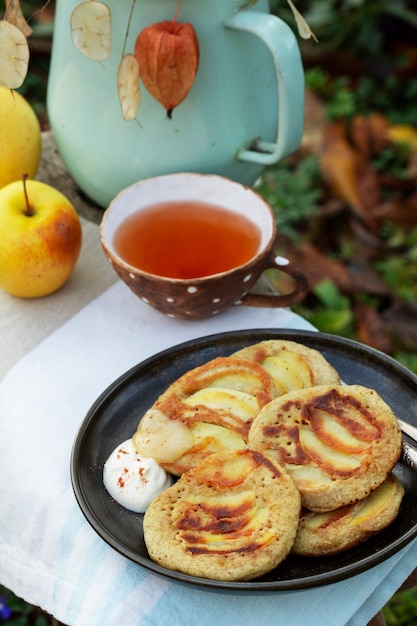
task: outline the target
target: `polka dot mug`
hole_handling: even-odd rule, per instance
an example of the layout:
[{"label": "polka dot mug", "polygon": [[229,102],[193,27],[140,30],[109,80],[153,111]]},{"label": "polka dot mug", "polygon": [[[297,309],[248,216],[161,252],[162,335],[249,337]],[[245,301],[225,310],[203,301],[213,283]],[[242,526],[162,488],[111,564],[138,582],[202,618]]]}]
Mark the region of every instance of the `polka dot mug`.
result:
[{"label": "polka dot mug", "polygon": [[[270,307],[287,307],[299,302],[307,294],[308,286],[306,277],[288,260],[277,255],[274,247],[277,231],[276,221],[270,206],[255,190],[218,175],[187,173],[177,173],[158,176],[142,180],[121,191],[110,204],[104,214],[100,227],[101,242],[104,252],[115,271],[134,293],[144,302],[170,317],[192,320],[210,317],[238,305]],[[170,272],[158,273],[127,258],[118,245],[118,234],[129,219],[134,219],[159,206],[177,206],[182,205],[195,205],[195,210],[214,212],[220,208],[228,212],[232,229],[243,220],[257,233],[257,239],[248,258],[238,261],[233,265],[206,275],[197,275],[190,277],[172,276]],[[283,294],[251,292],[263,272],[270,268],[279,270],[291,276],[295,287],[291,293]],[[210,241],[210,230],[207,226],[203,241],[198,245],[202,255],[211,246],[219,260],[228,255],[216,249],[216,240]],[[142,257],[162,256],[162,247],[166,248],[167,242],[159,244],[154,242]],[[188,262],[187,250],[191,261],[192,242],[181,242],[181,253]],[[175,245],[180,239],[179,226],[172,226],[170,238]],[[133,245],[138,249],[146,245],[138,233],[138,240],[133,239]],[[174,266],[175,252],[171,252],[171,259]],[[159,219],[155,212],[155,222]],[[230,235],[230,247],[233,239]],[[125,230],[131,230],[129,225]]]}]

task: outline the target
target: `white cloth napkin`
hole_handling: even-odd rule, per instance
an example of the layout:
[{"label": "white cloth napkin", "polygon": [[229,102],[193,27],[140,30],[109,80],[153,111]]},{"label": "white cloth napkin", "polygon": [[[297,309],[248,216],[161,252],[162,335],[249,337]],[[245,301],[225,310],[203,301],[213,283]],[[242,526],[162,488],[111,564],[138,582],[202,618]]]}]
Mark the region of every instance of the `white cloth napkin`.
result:
[{"label": "white cloth napkin", "polygon": [[78,429],[89,407],[108,385],[130,367],[163,349],[193,338],[230,330],[250,328],[311,328],[304,320],[289,311],[235,307],[224,314],[201,322],[180,321],[169,319],[143,304],[121,282],[117,282],[31,351],[10,370],[0,385],[0,582],[28,601],[41,607],[69,626],[175,626],[224,624],[250,626],[262,623],[266,626],[327,626],[364,626],[415,568],[417,546],[414,542],[383,563],[362,574],[340,582],[318,588],[288,592],[251,593],[223,592],[182,584],[151,572],[129,561],[110,548],[89,526],[78,507],[71,488],[69,470],[71,448]]},{"label": "white cloth napkin", "polygon": [[61,289],[44,298],[22,299],[11,296],[0,289],[0,346],[1,351],[0,368],[0,380],[16,362],[66,321],[70,319],[83,307],[101,294],[118,280],[116,273],[105,259],[101,246],[97,225],[80,217],[83,237],[81,252],[76,266],[69,279]]}]

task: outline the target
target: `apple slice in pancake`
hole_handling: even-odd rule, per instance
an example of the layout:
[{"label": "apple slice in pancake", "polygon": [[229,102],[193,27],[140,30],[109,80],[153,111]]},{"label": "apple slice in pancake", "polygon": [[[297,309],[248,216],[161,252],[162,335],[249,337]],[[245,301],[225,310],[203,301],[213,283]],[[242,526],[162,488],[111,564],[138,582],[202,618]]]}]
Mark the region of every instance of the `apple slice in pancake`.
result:
[{"label": "apple slice in pancake", "polygon": [[283,340],[266,340],[235,352],[233,356],[250,360],[260,364],[272,375],[277,389],[280,395],[295,390],[323,384],[340,384],[339,374],[327,360],[316,350],[293,341]]},{"label": "apple slice in pancake", "polygon": [[249,434],[249,447],[267,455],[272,451],[277,452],[300,490],[303,506],[315,512],[329,511],[362,499],[383,482],[399,458],[401,450],[401,432],[393,412],[376,391],[359,385],[341,385],[337,386],[321,385],[291,392],[272,401],[262,409],[252,424]]},{"label": "apple slice in pancake", "polygon": [[303,510],[297,535],[292,551],[296,554],[304,556],[320,556],[338,553],[351,548],[387,527],[397,517],[404,494],[404,488],[398,479],[391,473],[383,483],[362,500],[326,513],[316,513]]},{"label": "apple slice in pancake", "polygon": [[252,450],[226,451],[211,455],[190,471],[184,473],[174,485],[166,490],[153,501],[147,510],[143,522],[144,538],[150,557],[162,566],[191,575],[217,580],[246,580],[256,578],[273,569],[289,554],[296,536],[301,506],[300,495],[293,482],[277,458],[268,458]]},{"label": "apple slice in pancake", "polygon": [[187,372],[169,386],[142,418],[133,439],[135,446],[142,455],[154,458],[164,469],[178,476],[200,462],[209,455],[225,449],[234,450],[246,448],[249,429],[262,407],[278,395],[272,376],[257,363],[234,357],[218,357]]}]

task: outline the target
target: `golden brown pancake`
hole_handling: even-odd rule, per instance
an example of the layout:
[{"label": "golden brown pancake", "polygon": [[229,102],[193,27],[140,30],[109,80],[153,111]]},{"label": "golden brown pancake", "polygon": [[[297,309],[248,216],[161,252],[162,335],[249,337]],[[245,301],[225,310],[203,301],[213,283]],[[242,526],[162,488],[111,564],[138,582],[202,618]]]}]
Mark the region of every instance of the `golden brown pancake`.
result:
[{"label": "golden brown pancake", "polygon": [[246,449],[250,425],[261,409],[277,395],[272,376],[257,363],[237,358],[227,357],[218,357],[186,373],[173,383],[144,415],[133,438],[134,443],[139,452],[145,456],[152,457],[166,470],[178,476],[199,463],[209,455],[225,449]]},{"label": "golden brown pancake", "polygon": [[275,568],[290,552],[297,532],[301,505],[299,493],[292,480],[279,462],[251,450],[225,451],[212,455],[195,468],[183,474],[175,484],[160,494],[151,504],[145,513],[143,525],[144,538],[150,557],[164,567],[194,576],[225,581],[246,580],[256,578]]},{"label": "golden brown pancake", "polygon": [[341,386],[324,385],[291,392],[273,401],[263,408],[253,423],[249,435],[249,447],[268,455],[271,450],[276,451],[295,482],[301,494],[303,506],[313,511],[320,512],[330,511],[363,499],[383,482],[397,461],[401,451],[401,432],[393,412],[376,391],[359,385]]},{"label": "golden brown pancake", "polygon": [[325,384],[340,384],[339,374],[327,360],[316,350],[293,341],[272,339],[259,342],[236,352],[232,356],[246,359],[261,364],[272,376],[279,395],[298,389]]},{"label": "golden brown pancake", "polygon": [[334,554],[351,548],[387,527],[397,517],[404,494],[404,488],[398,479],[391,473],[385,481],[365,498],[353,504],[325,513],[316,513],[303,510],[297,535],[292,551],[293,553],[304,556],[320,556]]}]

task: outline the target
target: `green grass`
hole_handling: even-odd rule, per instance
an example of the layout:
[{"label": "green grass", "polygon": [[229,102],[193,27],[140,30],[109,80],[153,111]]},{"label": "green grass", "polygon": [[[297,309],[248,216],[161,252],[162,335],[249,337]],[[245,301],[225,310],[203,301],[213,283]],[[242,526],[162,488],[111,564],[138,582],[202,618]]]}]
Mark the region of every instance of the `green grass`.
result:
[{"label": "green grass", "polygon": [[417,623],[417,587],[413,587],[413,588],[396,593],[389,603],[384,607],[382,611],[388,626],[415,626]]}]

